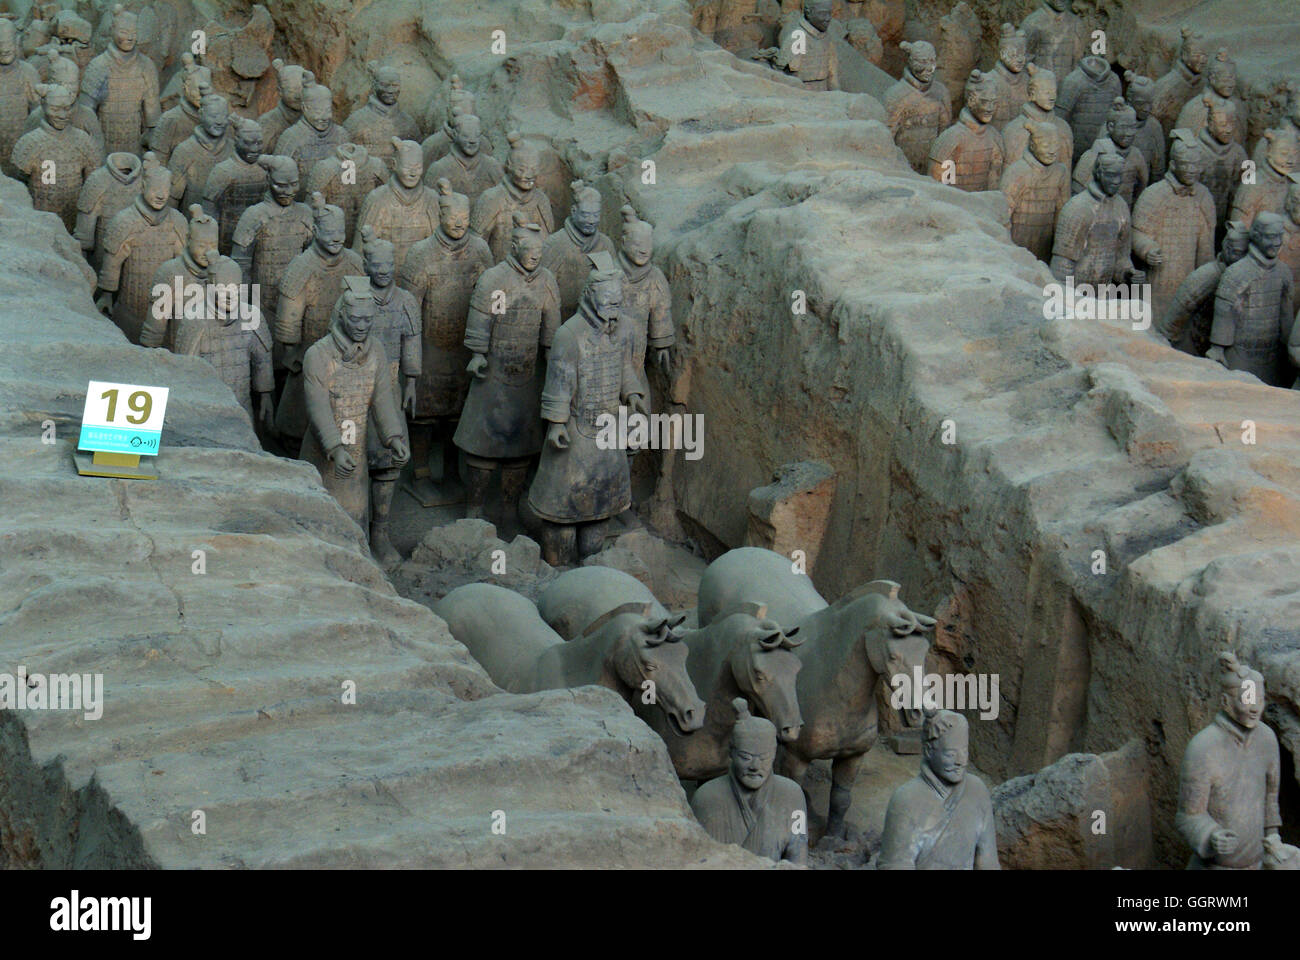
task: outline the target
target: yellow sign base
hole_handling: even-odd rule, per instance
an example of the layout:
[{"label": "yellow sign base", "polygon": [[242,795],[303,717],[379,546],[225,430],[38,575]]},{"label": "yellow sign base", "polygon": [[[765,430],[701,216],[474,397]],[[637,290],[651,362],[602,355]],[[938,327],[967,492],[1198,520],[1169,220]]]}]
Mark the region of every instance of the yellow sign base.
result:
[{"label": "yellow sign base", "polygon": [[91,455],[81,452],[74,452],[74,460],[79,474],[83,476],[103,477],[125,479],[156,479],[159,475],[154,468],[146,463],[142,463],[140,455],[136,454],[113,453],[100,451]]}]

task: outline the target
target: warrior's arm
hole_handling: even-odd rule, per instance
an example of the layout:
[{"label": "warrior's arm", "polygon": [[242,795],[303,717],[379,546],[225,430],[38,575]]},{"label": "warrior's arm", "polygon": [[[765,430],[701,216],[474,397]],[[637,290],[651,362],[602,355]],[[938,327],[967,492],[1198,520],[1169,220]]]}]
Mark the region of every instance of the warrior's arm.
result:
[{"label": "warrior's arm", "polygon": [[109,292],[116,292],[119,287],[121,270],[131,251],[129,241],[123,243],[115,250],[105,250],[98,282],[98,289]]},{"label": "warrior's arm", "polygon": [[986,797],[982,828],[978,839],[974,857],[974,870],[1001,870],[997,852],[995,821],[991,801]]},{"label": "warrior's arm", "polygon": [[416,315],[412,320],[411,325],[401,338],[400,353],[400,373],[410,381],[419,377],[422,371],[422,343],[420,313],[417,305]]},{"label": "warrior's arm", "polygon": [[882,842],[877,863],[877,870],[916,870],[917,849],[913,839],[914,827],[904,808],[906,804],[900,798],[897,790],[887,808],[882,837]]},{"label": "warrior's arm", "polygon": [[[1298,314],[1296,319],[1292,326],[1288,340],[1288,353],[1292,363],[1295,367],[1300,368],[1300,314]],[[1300,383],[1299,379],[1296,383]]]},{"label": "warrior's arm", "polygon": [[395,438],[403,438],[405,434],[405,419],[395,402],[392,389],[386,384],[389,362],[381,344],[372,339],[371,346],[380,376],[377,380],[371,399],[371,409],[380,433],[380,439],[387,445]]},{"label": "warrior's arm", "polygon": [[96,230],[100,215],[98,202],[90,202],[87,191],[83,188],[79,204],[74,236],[79,242],[83,250],[92,251],[94,247]]},{"label": "warrior's arm", "polygon": [[276,341],[287,346],[296,346],[302,341],[302,322],[306,304],[304,292],[294,296],[287,296],[281,287],[274,332]]},{"label": "warrior's arm", "polygon": [[1236,311],[1235,299],[1221,294],[1216,296],[1210,337],[1210,341],[1212,345],[1224,348],[1232,347],[1235,339]]},{"label": "warrior's arm", "polygon": [[647,337],[648,346],[652,349],[670,349],[675,343],[675,331],[671,311],[671,298],[666,282],[652,299],[648,318]]},{"label": "warrior's arm", "polygon": [[161,115],[158,73],[150,61],[145,72],[145,87],[142,97],[143,124],[147,131],[156,126]]},{"label": "warrior's arm", "polygon": [[1282,824],[1279,806],[1279,791],[1281,774],[1280,767],[1280,755],[1276,744],[1273,744],[1265,777],[1264,827],[1266,835],[1278,832]]},{"label": "warrior's arm", "polygon": [[161,271],[154,276],[150,287],[152,303],[146,313],[140,333],[140,345],[146,347],[161,347],[164,343],[171,311],[161,308],[170,305],[161,300],[152,298],[152,292],[161,285],[166,288],[171,286],[170,279]]},{"label": "warrior's arm", "polygon": [[1132,234],[1131,221],[1125,219],[1119,234],[1118,243],[1119,255],[1116,260],[1116,267],[1117,279],[1128,279],[1135,271],[1132,259]]},{"label": "warrior's arm", "polygon": [[1279,338],[1282,342],[1288,340],[1292,329],[1295,311],[1294,300],[1294,281],[1284,273],[1284,285],[1279,298],[1278,321]]},{"label": "warrior's arm", "polygon": [[567,338],[562,337],[550,354],[547,361],[545,382],[541,396],[540,415],[542,419],[554,424],[566,424],[570,417],[572,400],[577,387],[577,363]]},{"label": "warrior's arm", "polygon": [[1213,835],[1223,827],[1209,815],[1207,810],[1212,781],[1202,756],[1193,743],[1188,749],[1183,761],[1178,804],[1175,822],[1176,828],[1185,840],[1202,859],[1212,859],[1215,854],[1211,841]]},{"label": "warrior's arm", "polygon": [[318,355],[303,358],[303,385],[306,409],[311,428],[315,430],[320,441],[321,449],[328,454],[343,443],[342,436],[339,425],[335,423],[333,411],[330,401],[330,385],[325,378],[325,373]]}]

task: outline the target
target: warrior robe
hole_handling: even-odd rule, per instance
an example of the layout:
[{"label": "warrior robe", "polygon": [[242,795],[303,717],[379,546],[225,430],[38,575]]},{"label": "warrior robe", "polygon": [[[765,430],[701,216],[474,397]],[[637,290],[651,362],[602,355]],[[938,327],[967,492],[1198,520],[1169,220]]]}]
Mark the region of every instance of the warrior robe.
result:
[{"label": "warrior robe", "polygon": [[1001,132],[1011,120],[1019,115],[1025,103],[1029,102],[1028,91],[1029,74],[1023,69],[1018,73],[1012,72],[1000,59],[993,69],[995,85],[998,97],[991,124]]},{"label": "warrior robe", "polygon": [[1264,258],[1253,244],[1245,257],[1226,268],[1216,291],[1214,317],[1210,338],[1212,344],[1224,347],[1228,369],[1249,371],[1264,382],[1276,386],[1290,386],[1296,377],[1287,358],[1286,350],[1295,316],[1293,297],[1294,280],[1288,267],[1274,258]]},{"label": "warrior robe", "polygon": [[[163,347],[174,351],[174,340],[177,323],[185,314],[185,307],[190,298],[192,288],[197,287],[205,292],[201,315],[206,316],[208,308],[206,294],[206,288],[209,281],[209,268],[198,264],[194,261],[187,246],[179,255],[163,263],[155,273],[150,284],[151,291],[163,284],[171,291],[173,310],[161,312],[151,308],[145,318],[140,333],[139,345],[152,348]],[[179,299],[175,297],[176,282],[179,278],[181,293]]]},{"label": "warrior robe", "polygon": [[957,784],[947,784],[923,763],[920,774],[897,789],[888,804],[877,868],[882,870],[940,869],[957,870],[999,870],[993,812],[989,790],[978,776],[968,774]]},{"label": "warrior robe", "polygon": [[1121,92],[1121,81],[1103,57],[1088,56],[1062,81],[1055,111],[1071,125],[1074,148],[1071,163],[1077,163],[1083,154],[1104,131],[1106,118],[1113,101]]},{"label": "warrior robe", "polygon": [[1180,283],[1196,268],[1214,258],[1214,202],[1207,189],[1200,182],[1186,186],[1177,181],[1171,172],[1140,195],[1134,207],[1132,219],[1132,247],[1135,254],[1146,262],[1149,251],[1158,246],[1164,260],[1159,265],[1148,262],[1147,277],[1151,286],[1152,316],[1159,317],[1167,310]]},{"label": "warrior robe", "polygon": [[[454,132],[449,121],[444,121],[441,127],[422,142],[421,146],[426,170],[449,153],[454,143]],[[480,144],[479,155],[493,157],[492,143],[484,130],[480,136]]]},{"label": "warrior robe", "polygon": [[105,231],[103,257],[98,283],[100,289],[116,293],[112,318],[133,343],[138,343],[142,328],[152,306],[152,281],[159,267],[168,260],[181,254],[187,243],[188,225],[184,216],[170,206],[155,211],[139,195],[134,202],[113,217]]},{"label": "warrior robe", "polygon": [[1180,57],[1171,69],[1156,81],[1154,86],[1151,115],[1157,118],[1163,129],[1166,140],[1176,127],[1176,120],[1183,107],[1195,96],[1199,95],[1205,83],[1205,72],[1193,73]]},{"label": "warrior robe", "polygon": [[[421,370],[420,308],[411,293],[393,283],[381,291],[371,286],[377,310],[369,339],[383,347],[386,360],[387,383],[402,425],[401,436],[409,445],[409,437],[405,418],[401,416],[403,387],[406,379],[418,377]],[[374,423],[372,409],[372,419],[368,435],[367,457],[372,474],[379,479],[395,480],[400,469],[393,465],[391,451],[382,444],[380,432]],[[342,297],[334,309],[341,317]]]},{"label": "warrior robe", "polygon": [[504,262],[510,252],[514,213],[520,212],[550,235],[556,228],[548,195],[539,187],[535,187],[526,194],[521,193],[506,175],[500,182],[483,192],[472,208],[470,229],[486,241],[496,263]]},{"label": "warrior robe", "polygon": [[551,522],[569,524],[597,521],[618,515],[632,505],[627,451],[616,444],[599,444],[604,414],[618,421],[619,406],[641,390],[641,378],[633,363],[632,344],[618,320],[607,324],[584,302],[573,316],[556,332],[548,359],[545,384],[541,395],[540,416],[545,422],[567,424],[569,447],[561,451],[548,444],[543,446],[537,472],[528,495],[528,504],[538,516]]},{"label": "warrior robe", "polygon": [[179,209],[187,210],[190,205],[200,202],[210,174],[217,164],[233,155],[233,142],[228,131],[215,139],[201,126],[197,126],[191,136],[175,148],[169,165],[172,175],[171,193],[172,199]]},{"label": "warrior robe", "polygon": [[340,144],[347,142],[347,134],[340,125],[331,122],[324,132],[316,130],[305,118],[301,118],[281,134],[276,147],[278,154],[291,157],[298,166],[300,187],[299,199],[304,200],[310,196],[306,187],[313,169],[318,162],[334,154]]},{"label": "warrior robe", "polygon": [[401,185],[394,174],[388,182],[374,189],[364,200],[359,210],[353,246],[359,253],[362,247],[362,229],[367,226],[373,227],[377,236],[392,243],[394,247],[396,268],[400,269],[410,248],[417,242],[433,235],[440,223],[440,213],[437,194],[422,184],[410,189]]},{"label": "warrior robe", "polygon": [[915,172],[927,174],[931,147],[935,140],[952,122],[948,91],[941,82],[934,80],[924,85],[905,67],[903,76],[886,91],[883,102],[894,141],[901,149]]},{"label": "warrior robe", "polygon": [[1010,233],[1013,242],[1031,252],[1042,261],[1047,262],[1051,256],[1057,220],[1070,195],[1068,171],[1064,163],[1043,164],[1031,151],[1026,151],[1021,158],[1007,168],[999,185],[1007,200],[1010,217]]},{"label": "warrior robe", "polygon": [[90,62],[82,77],[81,95],[97,114],[104,134],[106,151],[139,153],[147,131],[153,128],[160,118],[159,85],[157,69],[153,62],[136,49],[124,54],[111,42],[106,50]]},{"label": "warrior robe", "polygon": [[589,237],[581,235],[573,226],[571,220],[566,218],[561,227],[546,239],[540,264],[552,272],[560,292],[560,308],[562,317],[570,317],[577,309],[581,294],[592,268],[589,254],[600,252],[608,253],[612,259],[616,254],[615,248],[607,236],[597,230]]},{"label": "warrior robe", "polygon": [[1216,290],[1226,267],[1221,256],[1197,268],[1177,287],[1172,304],[1158,322],[1157,329],[1175,348],[1196,356],[1204,356],[1210,345],[1209,338],[1214,314]]},{"label": "warrior robe", "polygon": [[162,113],[158,122],[149,135],[149,148],[156,154],[163,165],[167,165],[172,153],[176,147],[190,137],[200,122],[199,109],[183,98],[175,106]]},{"label": "warrior robe", "polygon": [[391,106],[383,104],[375,95],[371,95],[367,102],[351,114],[344,122],[343,126],[351,142],[365,148],[370,155],[382,161],[390,172],[394,166],[393,158],[394,152],[392,138],[419,142],[421,133],[415,121],[395,104]]},{"label": "warrior robe", "polygon": [[264,153],[274,154],[280,137],[285,131],[296,124],[301,118],[301,111],[288,108],[281,99],[274,107],[260,115],[258,122],[263,132]]},{"label": "warrior robe", "polygon": [[990,124],[981,124],[967,108],[963,108],[957,120],[940,135],[931,148],[929,173],[933,179],[942,181],[945,162],[951,160],[953,164],[954,185],[963,190],[973,192],[997,189],[1004,169],[1004,152],[1001,134]]},{"label": "warrior robe", "polygon": [[[838,59],[834,41],[827,33],[814,27],[802,16],[790,18],[781,30],[777,45],[779,52],[774,62],[776,68],[793,75],[802,82],[804,90],[839,90]],[[792,53],[795,30],[802,31],[805,50],[800,54]]]},{"label": "warrior robe", "polygon": [[691,800],[692,811],[707,833],[718,842],[737,844],[750,853],[777,861],[786,860],[803,864],[806,859],[807,835],[796,831],[796,812],[807,815],[802,789],[791,779],[773,773],[757,791],[750,791],[740,786],[730,771],[701,785]]},{"label": "warrior robe", "polygon": [[1300,224],[1285,215],[1285,234],[1283,244],[1278,254],[1279,261],[1290,267],[1294,278],[1300,279]]},{"label": "warrior robe", "polygon": [[453,444],[470,455],[487,459],[517,459],[535,455],[543,445],[543,423],[539,413],[543,371],[539,350],[549,349],[559,323],[559,292],[553,276],[542,266],[529,273],[512,256],[483,272],[471,296],[463,345],[471,352],[484,355],[488,365],[485,378],[472,378]]},{"label": "warrior robe", "polygon": [[1174,129],[1190,129],[1195,133],[1199,133],[1207,126],[1209,109],[1204,102],[1204,97],[1208,95],[1216,105],[1232,103],[1235,111],[1233,132],[1231,139],[1244,147],[1247,138],[1248,118],[1248,109],[1244,101],[1239,97],[1224,98],[1211,89],[1207,89],[1204,95],[1191,98],[1183,107],[1176,120]]},{"label": "warrior robe", "polygon": [[415,421],[425,421],[458,416],[464,404],[470,376],[466,368],[472,353],[464,346],[466,320],[475,286],[482,274],[493,265],[490,251],[482,238],[468,231],[458,240],[451,240],[440,227],[433,236],[415,244],[408,253],[397,279],[398,284],[412,293],[420,307],[422,335],[422,367],[417,385]]},{"label": "warrior robe", "polygon": [[1165,135],[1158,119],[1149,114],[1145,120],[1139,123],[1138,132],[1133,145],[1139,149],[1148,163],[1151,183],[1157,181],[1165,175],[1167,165]]},{"label": "warrior robe", "polygon": [[[1187,869],[1260,869],[1263,861],[1263,840],[1266,833],[1282,826],[1279,808],[1280,759],[1276,734],[1263,723],[1247,730],[1221,710],[1212,723],[1194,736],[1187,746],[1182,764],[1176,828],[1193,850]],[[1216,854],[1210,841],[1214,832],[1221,829],[1231,830],[1238,836],[1238,849],[1224,855]]]},{"label": "warrior robe", "polygon": [[1201,181],[1210,193],[1215,203],[1216,226],[1223,223],[1227,216],[1230,201],[1242,173],[1242,164],[1248,159],[1242,145],[1232,140],[1224,145],[1210,135],[1208,129],[1202,129],[1198,137],[1205,160]]},{"label": "warrior robe", "polygon": [[658,350],[672,347],[675,342],[675,332],[671,312],[671,292],[663,272],[652,263],[637,267],[620,251],[618,261],[623,271],[623,300],[620,319],[632,341],[633,365],[641,379],[641,394],[645,397],[647,408],[651,408],[649,387],[645,372],[646,348]]},{"label": "warrior robe", "polygon": [[[88,134],[98,154],[102,157],[107,156],[102,128],[96,114],[85,104],[79,100],[72,105],[69,125]],[[27,116],[23,129],[24,133],[37,129],[44,118],[43,110],[39,106]]]},{"label": "warrior robe", "polygon": [[1259,164],[1256,182],[1251,184],[1239,184],[1232,200],[1229,219],[1240,222],[1249,228],[1258,212],[1270,212],[1283,214],[1286,195],[1291,184],[1289,177],[1280,173],[1270,162]]},{"label": "warrior robe", "polygon": [[1055,277],[1062,281],[1068,276],[1074,276],[1076,284],[1102,285],[1121,282],[1132,271],[1131,250],[1131,221],[1128,207],[1118,195],[1107,197],[1094,182],[1083,192],[1072,197],[1062,209],[1057,221],[1050,268]]}]

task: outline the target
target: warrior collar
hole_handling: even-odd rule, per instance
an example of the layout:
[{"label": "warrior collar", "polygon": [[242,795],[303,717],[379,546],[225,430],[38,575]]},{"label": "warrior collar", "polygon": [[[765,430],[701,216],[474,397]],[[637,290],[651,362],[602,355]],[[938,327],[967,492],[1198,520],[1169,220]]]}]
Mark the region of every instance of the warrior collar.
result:
[{"label": "warrior collar", "polygon": [[912,86],[919,91],[923,93],[927,92],[932,85],[932,81],[924,83],[918,79],[908,66],[904,67],[904,79]]},{"label": "warrior collar", "polygon": [[184,268],[196,279],[205,279],[208,275],[209,267],[200,266],[193,258],[187,246],[183,251],[181,257]]},{"label": "warrior collar", "polygon": [[130,51],[126,52],[121,51],[115,43],[110,43],[107,47],[107,51],[118,65],[127,65],[134,62],[134,59],[140,55],[138,46]]},{"label": "warrior collar", "polygon": [[1186,197],[1191,196],[1194,192],[1195,183],[1186,185],[1183,184],[1175,177],[1172,167],[1166,174],[1165,179],[1171,188],[1174,194],[1181,197]]},{"label": "warrior collar", "polygon": [[542,274],[541,266],[531,271],[525,270],[512,253],[507,255],[506,262],[529,283],[533,282],[536,278]]},{"label": "warrior collar", "polygon": [[521,205],[526,204],[530,201],[534,194],[536,187],[526,191],[522,191],[517,188],[508,173],[503,177],[502,182],[509,196]]},{"label": "warrior collar", "polygon": [[617,328],[617,318],[612,321],[607,321],[600,317],[585,300],[579,303],[577,313],[581,315],[596,336],[603,335],[610,338]]},{"label": "warrior collar", "polygon": [[1030,119],[1041,122],[1050,120],[1054,115],[1053,111],[1045,110],[1031,100],[1023,105],[1022,112]]},{"label": "warrior collar", "polygon": [[193,105],[182,97],[179,103],[181,110],[185,117],[193,121],[197,124],[200,118],[200,111],[199,107]]},{"label": "warrior collar", "polygon": [[1211,134],[1208,125],[1199,133],[1198,140],[1205,149],[1215,155],[1220,157],[1226,154],[1232,148],[1233,142],[1230,138],[1229,143],[1221,143]]},{"label": "warrior collar", "polygon": [[310,248],[324,265],[331,268],[338,265],[343,257],[343,251],[331,256],[326,254],[314,240]]},{"label": "warrior collar", "polygon": [[733,797],[744,821],[747,833],[752,833],[756,824],[758,814],[766,805],[768,796],[773,789],[771,776],[756,790],[752,791],[744,787],[737,781],[733,772],[729,770],[728,777]]},{"label": "warrior collar", "polygon": [[1088,191],[1099,203],[1103,203],[1112,198],[1107,196],[1097,183],[1095,179],[1089,181]]},{"label": "warrior collar", "polygon": [[1249,248],[1249,254],[1254,261],[1266,270],[1273,268],[1278,262],[1277,257],[1268,257],[1256,246],[1252,243]]},{"label": "warrior collar", "polygon": [[986,132],[989,126],[977,120],[967,107],[963,107],[959,115],[958,119],[975,134],[982,135]]},{"label": "warrior collar", "polygon": [[1182,79],[1185,83],[1194,87],[1199,86],[1203,78],[1202,74],[1194,73],[1181,58],[1176,63],[1175,68],[1179,73]]},{"label": "warrior collar", "polygon": [[444,230],[440,223],[434,234],[442,245],[442,246],[450,251],[455,252],[461,250],[468,244],[470,237],[469,230],[459,239],[452,239]]},{"label": "warrior collar", "polygon": [[344,363],[362,363],[367,359],[370,336],[360,342],[352,340],[344,331],[340,321],[336,320],[330,325],[330,334],[334,345]]},{"label": "warrior collar", "polygon": [[481,151],[472,156],[465,154],[461,149],[457,143],[453,139],[449,151],[466,171],[471,171],[476,168],[481,159]]},{"label": "warrior collar", "polygon": [[[127,184],[134,183],[139,177],[142,171],[142,162],[134,154],[122,153],[119,157],[126,157],[125,161],[106,162],[105,167],[113,178],[122,183]],[[118,154],[110,155],[110,159]]]},{"label": "warrior collar", "polygon": [[390,179],[388,184],[398,201],[404,206],[411,206],[417,202],[427,189],[420,182],[414,187],[408,188],[401,184],[395,172]]},{"label": "warrior collar", "polygon": [[1257,728],[1246,728],[1238,723],[1224,711],[1219,711],[1213,721],[1215,725],[1229,734],[1238,745],[1242,746],[1246,745]]},{"label": "warrior collar", "polygon": [[935,774],[928,764],[923,761],[920,770],[920,779],[933,789],[941,799],[946,800],[957,785],[948,783]]},{"label": "warrior collar", "polygon": [[377,304],[386,306],[392,299],[396,286],[395,282],[391,282],[385,287],[376,287],[371,280],[370,288],[374,299]]},{"label": "warrior collar", "polygon": [[632,263],[626,256],[624,252],[620,250],[618,254],[618,259],[628,281],[634,283],[643,279],[651,270],[653,266],[652,261],[647,261],[644,265],[638,266]]},{"label": "warrior collar", "polygon": [[815,39],[823,36],[824,32],[814,27],[805,17],[800,16],[800,27],[804,29],[808,36]]},{"label": "warrior collar", "polygon": [[151,226],[156,226],[163,222],[171,208],[165,206],[160,210],[154,210],[145,200],[142,194],[136,197],[135,204],[136,208]]},{"label": "warrior collar", "polygon": [[223,146],[226,140],[226,132],[214,138],[202,125],[196,125],[192,135],[195,140],[208,152],[215,152]]},{"label": "warrior collar", "polygon": [[396,109],[396,104],[389,106],[380,101],[377,96],[372,94],[368,100],[367,106],[383,117],[388,117]]},{"label": "warrior collar", "polygon": [[1005,79],[1010,83],[1016,84],[1020,83],[1023,78],[1023,72],[1014,72],[1000,59],[994,69]]},{"label": "warrior collar", "polygon": [[289,107],[282,99],[277,105],[276,109],[282,114],[286,121],[288,126],[291,126],[301,118],[301,110]]},{"label": "warrior collar", "polygon": [[567,235],[580,252],[585,254],[590,253],[597,243],[600,236],[599,231],[595,231],[589,236],[584,236],[578,232],[572,223],[571,218],[566,218],[564,228]]}]

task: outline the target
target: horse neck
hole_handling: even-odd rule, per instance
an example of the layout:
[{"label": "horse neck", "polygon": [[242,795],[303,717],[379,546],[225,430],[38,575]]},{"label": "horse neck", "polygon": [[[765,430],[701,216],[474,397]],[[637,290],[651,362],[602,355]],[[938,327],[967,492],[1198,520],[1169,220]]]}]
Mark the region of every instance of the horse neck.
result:
[{"label": "horse neck", "polygon": [[735,724],[735,712],[732,704],[733,700],[744,695],[737,684],[728,663],[724,660],[714,679],[707,701],[704,728],[691,736],[700,736],[706,734],[709,739],[721,744],[729,745],[731,734]]},{"label": "horse neck", "polygon": [[[800,679],[809,674],[809,681],[821,674],[819,707],[834,707],[837,714],[843,709],[852,712],[844,715],[865,714],[874,703],[877,675],[868,658],[859,632],[855,629],[851,614],[853,603],[840,609],[829,607],[812,616],[819,642],[811,652],[816,654],[815,671],[810,671],[807,663],[801,672]],[[800,705],[807,721],[808,708],[804,706],[802,696]]]}]

